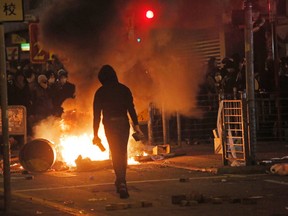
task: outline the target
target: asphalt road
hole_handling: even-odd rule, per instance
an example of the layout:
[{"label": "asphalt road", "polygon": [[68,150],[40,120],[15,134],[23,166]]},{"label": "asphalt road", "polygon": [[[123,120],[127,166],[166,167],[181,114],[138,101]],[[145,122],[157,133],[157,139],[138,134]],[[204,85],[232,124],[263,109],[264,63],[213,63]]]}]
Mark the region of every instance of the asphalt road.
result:
[{"label": "asphalt road", "polygon": [[[193,215],[250,216],[278,216],[288,215],[288,176],[275,176],[268,174],[230,175],[220,175],[204,172],[200,172],[165,166],[165,163],[145,163],[140,165],[129,166],[127,176],[130,198],[125,200],[120,200],[114,189],[114,174],[112,168],[107,168],[99,170],[82,172],[76,171],[52,171],[30,175],[12,174],[12,195],[30,202],[30,207],[20,210],[14,209],[10,215],[109,215],[122,216],[137,215],[158,215]],[[12,205],[18,205],[16,200]],[[22,207],[20,201],[18,207]]]}]

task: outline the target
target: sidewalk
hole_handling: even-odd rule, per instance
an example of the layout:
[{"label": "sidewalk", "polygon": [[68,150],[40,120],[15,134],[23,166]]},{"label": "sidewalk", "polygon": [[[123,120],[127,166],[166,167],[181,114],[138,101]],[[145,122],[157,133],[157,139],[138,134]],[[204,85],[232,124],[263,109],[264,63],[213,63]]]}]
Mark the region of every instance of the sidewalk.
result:
[{"label": "sidewalk", "polygon": [[[258,143],[256,147],[255,158],[255,165],[241,166],[232,166],[228,165],[224,166],[222,156],[222,154],[214,154],[214,147],[210,144],[184,145],[180,148],[178,148],[171,150],[177,154],[185,153],[184,156],[170,158],[166,160],[166,165],[176,167],[183,168],[191,170],[209,172],[220,174],[247,174],[264,173],[268,171],[272,165],[278,162],[284,163],[282,162],[288,163],[288,149],[288,143],[265,143]],[[285,156],[287,156],[286,160],[280,160]]]}]

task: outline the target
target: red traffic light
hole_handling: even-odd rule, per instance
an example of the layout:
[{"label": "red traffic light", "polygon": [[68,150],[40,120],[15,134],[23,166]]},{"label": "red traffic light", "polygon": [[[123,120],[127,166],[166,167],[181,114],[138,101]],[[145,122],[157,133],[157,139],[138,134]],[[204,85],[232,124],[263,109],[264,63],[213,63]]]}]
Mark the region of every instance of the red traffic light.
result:
[{"label": "red traffic light", "polygon": [[154,12],[151,10],[147,10],[146,13],[146,18],[151,19],[154,17]]}]

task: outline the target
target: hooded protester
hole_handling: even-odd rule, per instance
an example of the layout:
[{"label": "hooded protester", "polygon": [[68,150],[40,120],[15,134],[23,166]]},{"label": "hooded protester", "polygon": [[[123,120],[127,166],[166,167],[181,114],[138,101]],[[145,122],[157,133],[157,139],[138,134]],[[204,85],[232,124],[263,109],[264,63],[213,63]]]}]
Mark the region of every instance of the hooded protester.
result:
[{"label": "hooded protester", "polygon": [[127,148],[130,129],[129,119],[127,114],[128,112],[133,123],[133,128],[140,136],[144,136],[140,129],[133,101],[132,93],[128,87],[119,82],[115,70],[109,65],[105,65],[99,70],[98,79],[102,85],[95,93],[93,105],[93,127],[94,133],[93,144],[97,144],[101,143],[98,133],[99,126],[102,112],[102,120],[104,127],[106,136],[112,156],[113,167],[115,172],[116,178],[115,184],[117,193],[119,193],[121,199],[129,198],[129,195],[126,183],[127,155]]},{"label": "hooded protester", "polygon": [[47,76],[48,82],[48,86],[50,86],[55,85],[57,78],[53,70],[47,70],[45,73],[46,78]]},{"label": "hooded protester", "polygon": [[7,91],[8,101],[8,105],[12,105],[16,104],[15,101],[15,73],[10,71],[7,71]]},{"label": "hooded protester", "polygon": [[[11,105],[22,105],[26,107],[28,116],[30,114],[31,102],[31,95],[29,89],[29,87],[25,79],[25,77],[22,71],[17,71],[15,75],[14,84],[14,96],[13,101]],[[10,102],[12,101],[9,98]]]},{"label": "hooded protester", "polygon": [[24,69],[23,73],[24,73],[25,78],[28,84],[30,92],[30,94],[33,94],[33,91],[35,91],[37,86],[38,86],[38,84],[36,78],[36,73],[33,69],[29,68],[28,69]]},{"label": "hooded protester", "polygon": [[237,92],[237,75],[238,73],[237,66],[234,61],[233,59],[228,59],[225,63],[224,68],[226,72],[226,74],[223,78],[222,81],[223,91],[227,99],[232,99],[234,96],[236,90]]},{"label": "hooded protester", "polygon": [[38,122],[44,119],[53,114],[53,106],[51,97],[49,93],[48,86],[48,80],[46,76],[42,74],[37,77],[37,80],[38,84],[34,92],[33,93],[32,98],[33,112],[33,116],[31,116],[32,124],[33,125]]},{"label": "hooded protester", "polygon": [[[56,75],[53,70],[48,70],[45,73],[46,78],[47,76],[48,85],[48,89],[47,87],[50,96],[52,100],[53,106],[54,111],[53,112],[56,117],[58,112],[58,110],[61,108],[56,109],[55,101],[58,96],[57,93],[58,95],[57,89],[57,85],[58,83],[56,82],[57,78]],[[62,110],[61,111],[62,113]]]},{"label": "hooded protester", "polygon": [[68,81],[68,73],[66,70],[62,69],[61,68],[58,72],[57,77],[58,77],[58,81],[56,85],[55,90],[53,93],[54,94],[53,98],[54,114],[57,116],[61,117],[62,113],[63,115],[64,110],[62,106],[65,100],[71,98],[75,98],[76,88],[75,84],[72,83]]}]

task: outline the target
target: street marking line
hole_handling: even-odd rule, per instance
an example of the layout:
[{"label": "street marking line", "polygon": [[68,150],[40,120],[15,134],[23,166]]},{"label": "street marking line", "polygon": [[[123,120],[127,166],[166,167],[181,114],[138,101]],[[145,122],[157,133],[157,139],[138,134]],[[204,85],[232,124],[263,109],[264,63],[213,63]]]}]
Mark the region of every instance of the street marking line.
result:
[{"label": "street marking line", "polygon": [[280,181],[271,180],[267,179],[269,180],[263,180],[266,182],[278,184],[284,185],[288,185],[288,182]]},{"label": "street marking line", "polygon": [[[57,187],[48,187],[42,188],[26,189],[14,190],[14,192],[27,192],[38,191],[53,190],[68,189],[79,188],[92,187],[99,186],[114,185],[114,182],[110,182],[112,183],[100,183],[96,184],[80,185],[69,186]],[[175,181],[179,181],[179,178],[175,178],[171,179],[162,179],[148,180],[132,181],[128,181],[127,184],[132,184],[147,183],[160,182]],[[214,179],[227,178],[227,176],[210,176],[206,177],[197,177],[189,178],[189,180],[195,180]]]},{"label": "street marking line", "polygon": [[[27,202],[31,201],[31,202],[40,204],[44,206],[47,206],[60,211],[64,213],[66,213],[77,216],[83,215],[84,214],[79,212],[82,210],[72,208],[46,200],[29,195],[27,195],[20,193],[16,192],[12,192],[12,196],[13,195],[20,198],[27,200]],[[92,214],[86,213],[85,214],[85,215],[89,216]],[[4,192],[2,191],[4,190],[0,189],[1,192]]]},{"label": "street marking line", "polygon": [[62,178],[65,177],[63,178],[68,177],[77,177],[77,175],[75,174],[64,172],[48,172],[44,174],[47,175],[55,177],[60,177]]},{"label": "street marking line", "polygon": [[171,168],[175,168],[188,170],[193,171],[199,171],[211,173],[217,173],[217,170],[219,169],[215,168],[204,168],[192,167],[180,165],[172,164],[165,164],[164,166],[170,167]]},{"label": "street marking line", "polygon": [[226,176],[238,178],[242,178],[253,177],[258,177],[267,176],[267,174],[244,174],[246,175],[242,174],[223,174]]},{"label": "street marking line", "polygon": [[[131,184],[144,183],[156,182],[171,181],[179,181],[180,178],[174,178],[172,179],[162,179],[150,180],[134,181],[130,181],[127,183],[133,183]],[[206,176],[204,177],[196,177],[188,178],[186,179],[193,180],[204,180],[202,179],[206,180],[205,179],[207,180],[212,179],[227,178],[226,176]]]}]

